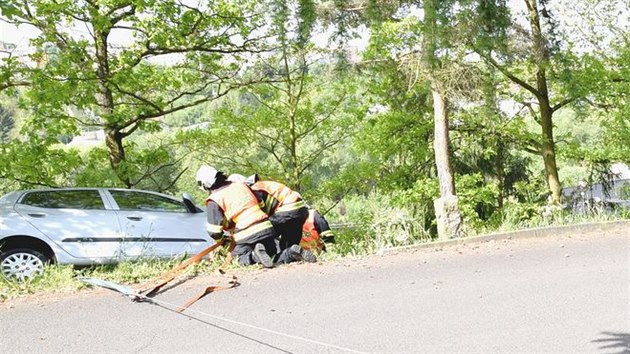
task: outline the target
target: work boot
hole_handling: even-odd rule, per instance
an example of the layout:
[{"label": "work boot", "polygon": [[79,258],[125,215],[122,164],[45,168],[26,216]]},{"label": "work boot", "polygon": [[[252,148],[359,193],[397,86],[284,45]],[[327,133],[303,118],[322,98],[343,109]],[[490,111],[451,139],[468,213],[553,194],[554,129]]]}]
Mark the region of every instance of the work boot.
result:
[{"label": "work boot", "polygon": [[267,268],[271,268],[273,267],[273,263],[271,259],[267,253],[266,249],[264,245],[260,243],[257,243],[254,248],[252,252],[252,259],[257,263],[262,265],[263,267]]},{"label": "work boot", "polygon": [[309,263],[313,263],[317,262],[316,256],[310,251],[303,248],[296,244],[289,247],[289,253],[292,258],[296,261],[304,261]]}]

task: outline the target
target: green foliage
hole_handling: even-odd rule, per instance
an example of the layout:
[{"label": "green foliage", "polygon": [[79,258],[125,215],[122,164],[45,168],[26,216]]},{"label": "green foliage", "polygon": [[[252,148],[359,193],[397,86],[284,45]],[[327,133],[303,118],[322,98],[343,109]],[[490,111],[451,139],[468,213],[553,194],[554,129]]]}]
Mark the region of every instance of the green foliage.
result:
[{"label": "green foliage", "polygon": [[306,70],[292,66],[289,73],[278,72],[277,76],[284,86],[279,89],[273,84],[262,84],[245,90],[225,101],[219,109],[211,113],[212,118],[211,125],[206,129],[181,132],[179,140],[196,140],[205,160],[229,173],[241,173],[247,175],[254,173],[285,182],[301,191],[315,189],[313,185],[308,183],[313,173],[321,164],[322,160],[334,153],[334,148],[343,143],[354,133],[354,129],[362,114],[363,109],[356,83],[344,81],[336,81],[327,67],[313,67]]},{"label": "green foliage", "polygon": [[69,175],[81,165],[82,161],[76,150],[67,150],[52,146],[47,142],[32,138],[25,141],[14,140],[6,144],[0,145],[0,155],[3,161],[15,161],[11,164],[0,164],[0,174],[5,182],[0,185],[0,192],[6,192],[16,189],[31,188],[37,186],[55,187],[60,186],[69,186]]},{"label": "green foliage", "polygon": [[94,147],[82,153],[82,157],[83,163],[74,172],[71,179],[74,186],[91,187],[124,187],[124,186],[115,173],[109,166],[108,153],[106,149],[99,147]]},{"label": "green foliage", "polygon": [[329,252],[343,256],[368,254],[384,248],[407,245],[422,241],[427,241],[431,239],[429,227],[425,222],[425,217],[422,213],[422,209],[417,209],[410,205],[407,208],[403,207],[387,194],[375,190],[364,196],[352,196],[344,199],[345,215],[341,216],[337,211],[326,215],[327,220],[332,224],[340,221],[343,227],[335,230],[335,244],[327,246]]},{"label": "green foliage", "polygon": [[461,175],[456,181],[456,187],[458,194],[460,211],[465,222],[466,227],[473,230],[480,230],[485,228],[488,220],[492,218],[493,213],[497,211],[498,207],[497,202],[499,194],[499,187],[493,183],[487,183],[479,173],[468,175]]},{"label": "green foliage", "polygon": [[[241,83],[237,74],[242,53],[260,51],[259,33],[253,34],[253,29],[260,29],[261,13],[256,12],[257,2],[241,1],[215,1],[195,8],[177,1],[160,1],[126,0],[113,2],[72,1],[27,3],[12,1],[2,8],[3,15],[19,22],[30,23],[42,32],[30,42],[35,49],[28,59],[38,64],[29,68],[14,58],[4,58],[0,70],[0,90],[17,86],[27,85],[24,105],[33,106],[32,123],[35,129],[46,128],[48,138],[56,137],[59,133],[75,135],[84,127],[100,127],[107,132],[110,164],[125,185],[132,186],[132,162],[126,161],[124,139],[137,131],[155,132],[159,127],[152,119],[221,97]],[[112,39],[122,31],[131,41],[121,48]],[[91,36],[77,37],[70,28],[89,28]],[[120,29],[120,23],[124,23],[125,30]],[[240,44],[232,40],[238,36]]]}]

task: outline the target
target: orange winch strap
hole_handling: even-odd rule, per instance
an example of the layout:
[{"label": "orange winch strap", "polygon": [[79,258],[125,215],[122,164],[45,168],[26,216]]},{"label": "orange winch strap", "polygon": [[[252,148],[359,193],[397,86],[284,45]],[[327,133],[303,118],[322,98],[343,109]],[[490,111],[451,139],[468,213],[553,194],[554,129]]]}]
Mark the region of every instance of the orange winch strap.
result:
[{"label": "orange winch strap", "polygon": [[154,294],[171,281],[176,278],[179,273],[190,265],[200,262],[202,258],[219,247],[223,245],[224,241],[222,240],[211,246],[203,250],[197,254],[189,258],[171,270],[160,277],[155,281],[150,282],[141,287],[137,292],[140,293],[146,293],[145,296],[149,297]]},{"label": "orange winch strap", "polygon": [[178,308],[176,312],[180,313],[187,309],[190,306],[203,297],[208,294],[216,291],[230,289],[240,285],[234,276],[232,281],[230,281],[231,286],[209,286],[203,291],[196,295],[190,299],[183,305]]},{"label": "orange winch strap", "polygon": [[227,272],[227,268],[231,263],[233,258],[232,253],[235,247],[235,242],[233,238],[230,238],[230,243],[228,248],[226,257],[222,265],[218,268],[218,272],[221,274],[225,274]]}]

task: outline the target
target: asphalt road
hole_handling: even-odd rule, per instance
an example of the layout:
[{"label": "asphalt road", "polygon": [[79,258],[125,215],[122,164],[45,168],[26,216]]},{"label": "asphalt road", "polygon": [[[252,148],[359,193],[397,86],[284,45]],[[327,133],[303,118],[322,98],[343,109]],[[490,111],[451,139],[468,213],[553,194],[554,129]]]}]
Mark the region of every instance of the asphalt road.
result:
[{"label": "asphalt road", "polygon": [[178,305],[206,286],[221,281],[215,277],[197,277],[159,294],[156,298],[161,304],[135,303],[115,292],[102,289],[61,297],[23,299],[0,304],[0,353],[27,352],[250,352],[255,353],[436,352],[501,352],[630,353],[630,231],[621,232],[496,241],[434,249],[421,249],[320,264],[296,264],[275,269],[238,272],[239,287],[207,295],[182,315],[169,310],[170,304]]}]

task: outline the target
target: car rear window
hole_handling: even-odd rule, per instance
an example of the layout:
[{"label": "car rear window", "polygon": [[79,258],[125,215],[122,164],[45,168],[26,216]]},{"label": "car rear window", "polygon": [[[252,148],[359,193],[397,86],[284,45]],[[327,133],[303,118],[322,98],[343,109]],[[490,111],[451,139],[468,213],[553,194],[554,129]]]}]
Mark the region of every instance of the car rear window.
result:
[{"label": "car rear window", "polygon": [[45,208],[58,208],[81,209],[105,209],[101,196],[97,190],[73,190],[71,191],[43,191],[27,193],[20,202],[21,204]]},{"label": "car rear window", "polygon": [[185,213],[189,212],[183,203],[170,198],[148,193],[134,191],[118,190],[109,190],[121,210],[138,210],[151,211],[178,212]]}]

